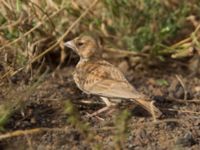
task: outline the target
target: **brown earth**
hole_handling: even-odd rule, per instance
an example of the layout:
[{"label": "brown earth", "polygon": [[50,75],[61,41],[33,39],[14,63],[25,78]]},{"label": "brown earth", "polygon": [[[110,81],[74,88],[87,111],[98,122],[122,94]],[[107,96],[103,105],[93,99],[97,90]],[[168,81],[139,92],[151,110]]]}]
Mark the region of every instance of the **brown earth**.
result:
[{"label": "brown earth", "polygon": [[[78,90],[72,79],[73,66],[65,66],[61,69],[47,74],[44,80],[25,101],[23,107],[18,109],[11,117],[5,126],[5,130],[0,136],[0,149],[49,149],[53,150],[70,149],[147,149],[157,149],[161,150],[170,149],[200,149],[200,120],[199,116],[200,112],[200,90],[199,67],[195,68],[191,62],[195,61],[193,57],[183,60],[178,60],[168,59],[164,62],[158,62],[158,61],[142,63],[135,66],[130,58],[119,60],[123,63],[117,63],[125,73],[129,81],[140,91],[148,95],[155,100],[155,104],[160,108],[163,114],[155,123],[151,116],[141,108],[129,102],[122,102],[121,105],[116,107],[113,112],[106,112],[96,117],[88,118],[88,114],[93,112],[104,106],[104,105],[98,97],[85,94]],[[77,110],[78,120],[75,124],[69,121],[70,114],[65,111],[65,105],[68,100],[72,102]],[[24,81],[24,76],[19,75],[9,83],[16,87],[16,90],[26,84]],[[124,108],[128,109],[131,115],[126,120],[126,115],[122,115]],[[84,130],[80,124],[89,123],[89,127]],[[3,139],[1,135],[6,135]]]}]

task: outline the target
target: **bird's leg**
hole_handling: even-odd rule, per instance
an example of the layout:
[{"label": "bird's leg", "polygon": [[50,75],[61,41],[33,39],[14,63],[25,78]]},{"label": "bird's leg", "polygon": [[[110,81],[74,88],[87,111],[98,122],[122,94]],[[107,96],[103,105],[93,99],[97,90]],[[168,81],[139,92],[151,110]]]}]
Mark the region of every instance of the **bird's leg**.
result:
[{"label": "bird's leg", "polygon": [[109,100],[108,98],[104,97],[100,97],[104,102],[106,105],[107,106],[109,107],[113,105]]},{"label": "bird's leg", "polygon": [[103,112],[107,111],[110,107],[114,105],[114,104],[110,102],[108,98],[104,97],[101,97],[101,98],[104,102],[106,105],[106,106],[98,110],[90,115],[91,117],[94,116],[95,116]]}]

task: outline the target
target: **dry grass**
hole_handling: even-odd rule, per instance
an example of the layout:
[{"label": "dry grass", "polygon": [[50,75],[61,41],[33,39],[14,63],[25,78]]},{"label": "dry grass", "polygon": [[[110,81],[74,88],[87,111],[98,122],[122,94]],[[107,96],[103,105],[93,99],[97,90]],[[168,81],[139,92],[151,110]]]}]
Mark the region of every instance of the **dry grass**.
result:
[{"label": "dry grass", "polygon": [[[180,0],[167,0],[163,1],[153,0],[130,1],[124,0],[96,0],[91,2],[90,0],[42,0],[44,1],[34,0],[25,1],[19,0],[0,0],[1,5],[0,8],[0,93],[4,97],[0,101],[0,129],[2,130],[12,114],[17,110],[23,107],[24,103],[45,78],[49,71],[53,71],[61,64],[63,64],[70,59],[69,53],[63,46],[63,42],[86,31],[96,33],[103,41],[105,51],[109,53],[117,53],[122,57],[131,57],[138,56],[145,58],[165,60],[169,55],[172,59],[200,56],[200,50],[199,33],[200,23],[199,18],[200,4],[199,0],[194,0],[190,1],[184,0],[180,3]],[[127,124],[129,114],[125,110],[116,121],[115,130],[116,128],[116,135],[115,139],[116,148],[120,148],[128,129]],[[66,113],[71,116],[68,121],[71,125],[76,127],[79,131],[87,136],[90,142],[92,134],[88,134],[89,129],[89,125],[81,122],[71,103],[66,105]],[[15,136],[28,134],[20,131],[13,134],[0,135],[0,139]],[[25,86],[21,89],[16,91],[17,87],[12,83],[19,82],[19,84]],[[36,130],[32,132],[39,132],[44,130]]]}]

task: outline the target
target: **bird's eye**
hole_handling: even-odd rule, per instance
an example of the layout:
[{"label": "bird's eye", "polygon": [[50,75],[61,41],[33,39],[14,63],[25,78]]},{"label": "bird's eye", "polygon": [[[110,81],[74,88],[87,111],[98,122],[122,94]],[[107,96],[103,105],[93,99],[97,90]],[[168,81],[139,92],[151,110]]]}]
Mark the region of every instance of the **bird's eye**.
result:
[{"label": "bird's eye", "polygon": [[85,44],[83,43],[85,42],[79,42],[77,43],[78,47],[79,47]]}]

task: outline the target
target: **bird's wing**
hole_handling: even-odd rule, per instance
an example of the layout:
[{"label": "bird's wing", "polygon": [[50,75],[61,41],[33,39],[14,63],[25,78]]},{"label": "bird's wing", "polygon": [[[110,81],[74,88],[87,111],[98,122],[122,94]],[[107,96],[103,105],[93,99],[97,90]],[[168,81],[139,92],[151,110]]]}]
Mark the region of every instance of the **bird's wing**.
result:
[{"label": "bird's wing", "polygon": [[98,61],[94,63],[88,63],[81,67],[81,69],[77,71],[74,77],[76,83],[81,90],[87,93],[101,96],[106,97],[117,98],[121,98],[128,99],[132,100],[143,107],[145,109],[154,115],[152,116],[159,117],[161,113],[158,108],[153,105],[150,101],[146,101],[148,98],[142,94],[137,91],[133,86],[131,86],[122,73],[115,67],[111,64],[105,61]]},{"label": "bird's wing", "polygon": [[111,64],[105,61],[98,61],[94,63],[93,63],[92,67],[94,68],[89,71],[85,72],[84,82],[82,88],[83,89],[88,93],[93,94],[109,97],[120,98],[141,98],[143,95],[136,91],[136,89],[132,86],[129,83],[119,69],[115,67]]},{"label": "bird's wing", "polygon": [[139,98],[142,96],[136,91],[137,92],[133,92],[132,88],[129,87],[131,86],[126,84],[128,83],[121,81],[112,80],[106,79],[101,80],[103,81],[98,82],[93,85],[87,88],[89,89],[86,90],[89,90],[91,94],[95,94],[108,97],[117,98],[128,98],[126,99],[135,98]]}]

